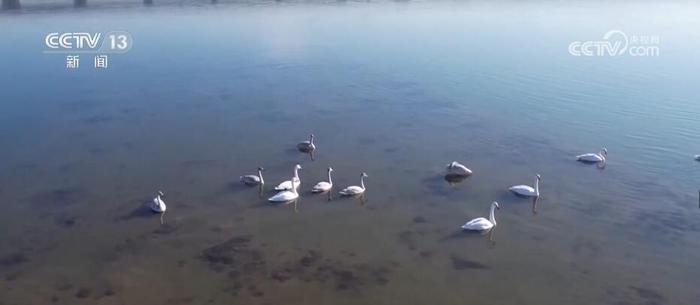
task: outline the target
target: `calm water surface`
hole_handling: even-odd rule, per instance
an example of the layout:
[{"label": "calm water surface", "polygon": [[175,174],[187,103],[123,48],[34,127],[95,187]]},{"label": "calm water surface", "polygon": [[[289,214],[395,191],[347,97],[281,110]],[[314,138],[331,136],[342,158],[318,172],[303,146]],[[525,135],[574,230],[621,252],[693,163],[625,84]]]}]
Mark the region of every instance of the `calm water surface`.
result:
[{"label": "calm water surface", "polygon": [[[373,3],[200,5],[46,10],[36,9],[0,14],[1,61],[0,119],[0,304],[673,304],[699,304],[700,212],[697,199],[700,165],[691,158],[700,152],[700,119],[699,5],[690,3],[630,2],[612,5],[601,1],[561,3]],[[111,56],[108,70],[93,70],[87,57],[78,71],[65,70],[63,56],[43,54],[43,38],[48,32],[128,30],[136,43],[128,54]],[[356,184],[362,171],[368,172],[366,200],[317,197],[305,191],[297,205],[268,205],[271,185],[289,177],[295,163],[300,163],[304,191],[325,177],[325,168],[333,165],[336,185]],[[660,57],[572,57],[566,50],[571,41],[595,40],[611,29],[660,37]],[[486,216],[492,200],[501,202],[497,229],[487,236],[461,232],[458,227],[472,217]],[[532,183],[536,173],[542,174],[541,199],[536,205],[507,193],[509,185]],[[440,175],[446,162],[464,161],[476,174],[451,187]],[[610,150],[605,170],[572,161],[576,154],[598,150],[603,145]],[[238,183],[238,175],[252,173],[263,165],[268,188],[263,195]],[[143,207],[158,188],[167,192],[168,211],[161,220]],[[319,148],[313,160],[295,150],[295,144],[314,132]]]}]

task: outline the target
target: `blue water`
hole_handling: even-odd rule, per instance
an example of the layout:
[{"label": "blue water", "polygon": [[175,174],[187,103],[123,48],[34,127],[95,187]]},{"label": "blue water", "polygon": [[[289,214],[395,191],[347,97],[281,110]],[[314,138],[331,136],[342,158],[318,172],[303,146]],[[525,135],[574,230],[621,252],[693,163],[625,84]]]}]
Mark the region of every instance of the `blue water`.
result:
[{"label": "blue water", "polygon": [[[238,4],[172,3],[154,6],[99,4],[80,10],[53,3],[50,10],[37,1],[14,13],[1,12],[0,135],[0,304],[278,304],[696,304],[700,239],[699,165],[692,156],[700,153],[700,94],[698,90],[699,6],[689,2],[634,1],[616,4],[582,1],[567,2],[253,3]],[[108,70],[94,70],[87,56],[78,70],[66,70],[64,56],[42,53],[46,33],[70,31],[104,32],[125,29],[134,37],[134,46],[127,54],[111,55]],[[271,186],[289,177],[295,163],[302,164],[301,178],[304,191],[325,177],[325,167],[333,166],[337,187],[358,183],[359,172],[368,172],[366,199],[359,200],[303,194],[298,204],[268,206]],[[596,40],[614,28],[629,34],[659,36],[660,56],[574,57],[566,50],[572,41]],[[487,216],[489,203],[499,200],[498,229],[486,236],[461,232],[458,227],[473,217]],[[532,184],[536,173],[542,174],[541,197],[535,206],[506,192],[513,184]],[[451,186],[441,176],[445,164],[454,159],[468,165],[475,175]],[[266,167],[267,190],[262,194],[238,184],[238,175],[252,173],[259,166]],[[596,151],[605,145],[610,153],[605,169],[574,162],[576,154]],[[165,190],[168,211],[162,220],[142,208],[158,189]],[[313,132],[319,147],[312,160],[294,147]]]}]

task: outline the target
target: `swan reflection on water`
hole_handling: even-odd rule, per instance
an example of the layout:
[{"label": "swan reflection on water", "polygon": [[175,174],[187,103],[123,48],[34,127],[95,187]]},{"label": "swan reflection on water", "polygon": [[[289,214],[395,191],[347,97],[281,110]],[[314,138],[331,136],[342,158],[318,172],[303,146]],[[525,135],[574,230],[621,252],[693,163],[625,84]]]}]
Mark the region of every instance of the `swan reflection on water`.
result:
[{"label": "swan reflection on water", "polygon": [[[351,200],[356,200],[359,206],[363,206],[368,202],[366,198],[366,194],[364,193],[359,193],[361,194],[347,195],[341,195],[340,198],[343,198]],[[329,193],[328,201],[329,200],[330,202],[331,198],[331,194]]]},{"label": "swan reflection on water", "polygon": [[363,192],[363,194],[356,196],[359,204],[359,206],[365,206],[365,205],[367,202],[366,196]]},{"label": "swan reflection on water", "polygon": [[166,224],[165,223],[164,217],[166,213],[164,212],[162,213],[160,213],[160,224],[162,225]]},{"label": "swan reflection on water", "polygon": [[533,197],[532,200],[532,213],[533,215],[537,215],[538,214],[537,209],[537,203],[539,202],[540,198],[541,197]]},{"label": "swan reflection on water", "polygon": [[444,180],[447,181],[450,186],[453,186],[466,180],[469,176],[460,175],[452,174],[447,174],[444,176]]},{"label": "swan reflection on water", "polygon": [[261,199],[265,197],[264,195],[265,190],[264,188],[264,184],[260,184],[258,187],[258,195],[260,199],[261,197]]},{"label": "swan reflection on water", "polygon": [[465,230],[461,229],[453,231],[452,233],[440,239],[441,242],[453,240],[457,240],[477,238],[483,238],[484,241],[486,241],[488,247],[492,249],[495,248],[496,243],[495,238],[495,233],[498,227],[493,227],[489,230],[475,231]]},{"label": "swan reflection on water", "polygon": [[308,155],[310,160],[313,161],[315,161],[314,154],[314,150],[310,150],[312,151],[304,152],[304,153]]},{"label": "swan reflection on water", "polygon": [[272,207],[284,207],[291,206],[296,214],[297,213],[299,212],[300,198],[297,198],[292,200],[279,202],[270,202],[268,205]]},{"label": "swan reflection on water", "polygon": [[491,249],[495,248],[496,244],[495,237],[496,228],[494,227],[485,234],[488,237],[486,238],[489,248]]}]

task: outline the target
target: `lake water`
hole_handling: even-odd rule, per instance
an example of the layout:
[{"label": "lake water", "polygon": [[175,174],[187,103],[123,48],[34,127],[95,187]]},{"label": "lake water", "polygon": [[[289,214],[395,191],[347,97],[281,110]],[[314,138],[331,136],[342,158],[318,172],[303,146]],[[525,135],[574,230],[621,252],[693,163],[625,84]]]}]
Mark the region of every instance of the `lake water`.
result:
[{"label": "lake water", "polygon": [[[85,9],[44,9],[39,1],[16,13],[0,12],[0,84],[0,304],[570,304],[700,304],[700,212],[698,200],[700,165],[692,156],[700,153],[700,60],[700,5],[689,2],[633,1],[616,4],[600,1],[353,3],[172,4],[154,6],[97,4]],[[102,32],[124,29],[132,34],[135,46],[126,54],[110,56],[108,70],[95,70],[86,56],[77,70],[66,69],[64,55],[42,53],[46,33],[73,31]],[[660,56],[574,57],[566,50],[572,41],[600,40],[604,33],[617,29],[631,35],[658,36]],[[308,188],[324,179],[327,166],[333,166],[336,187],[359,183],[360,172],[369,173],[364,200],[311,195]],[[272,186],[290,176],[295,163],[301,163],[302,197],[296,204],[268,205]],[[486,216],[493,200],[500,202],[497,229],[486,235],[464,233],[458,228],[470,218]],[[513,184],[532,184],[536,173],[542,174],[541,198],[535,205],[506,191]],[[440,176],[451,160],[463,161],[475,174],[452,186]],[[605,169],[573,161],[576,154],[597,151],[602,145],[610,150]],[[265,167],[266,190],[243,187],[237,176],[254,172],[259,165]],[[158,189],[165,191],[168,210],[162,220],[143,207]],[[313,161],[294,147],[314,132],[318,147]]]}]

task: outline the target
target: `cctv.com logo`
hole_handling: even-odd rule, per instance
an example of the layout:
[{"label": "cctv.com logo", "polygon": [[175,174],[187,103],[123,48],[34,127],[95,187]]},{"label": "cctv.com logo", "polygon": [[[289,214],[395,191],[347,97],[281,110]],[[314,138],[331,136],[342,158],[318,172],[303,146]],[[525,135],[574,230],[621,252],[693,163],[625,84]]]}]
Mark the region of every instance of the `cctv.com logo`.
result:
[{"label": "cctv.com logo", "polygon": [[98,32],[94,33],[84,32],[53,32],[46,35],[44,41],[46,49],[43,51],[46,53],[125,53],[130,50],[133,40],[129,32],[123,31],[112,31],[104,34]]},{"label": "cctv.com logo", "polygon": [[571,55],[576,56],[598,57],[609,56],[611,57],[627,55],[637,57],[660,56],[659,37],[655,35],[633,35],[630,37],[622,31],[618,30],[611,30],[604,34],[602,40],[580,41],[575,41],[569,44],[568,50]]}]

